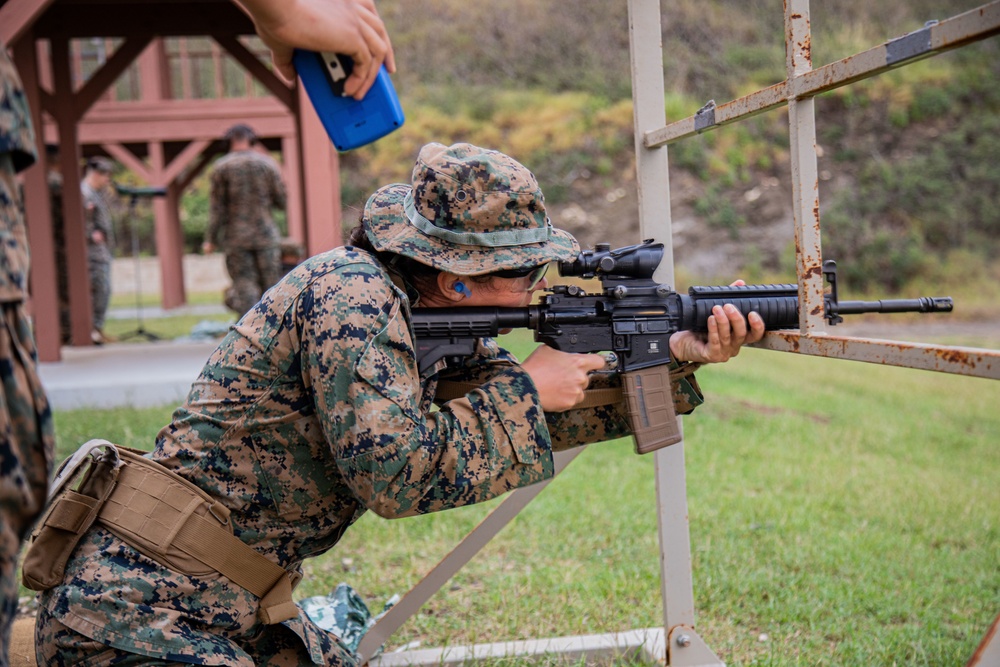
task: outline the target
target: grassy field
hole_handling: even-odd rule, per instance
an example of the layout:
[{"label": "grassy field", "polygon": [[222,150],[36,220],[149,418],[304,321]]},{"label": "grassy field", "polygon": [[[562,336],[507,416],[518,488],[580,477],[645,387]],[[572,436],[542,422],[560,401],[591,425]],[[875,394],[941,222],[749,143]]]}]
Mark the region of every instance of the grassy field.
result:
[{"label": "grassy field", "polygon": [[[1000,608],[1000,384],[992,381],[748,349],[730,364],[703,369],[698,375],[708,401],[684,422],[697,632],[728,665],[961,665],[969,658]],[[591,446],[389,641],[389,650],[415,641],[426,647],[620,631],[661,625],[653,458],[635,456],[628,440]],[[333,551],[306,564],[307,576],[296,592],[298,598],[327,593],[342,581],[352,584],[376,612],[391,595],[405,593],[498,503],[391,522],[366,514]],[[62,455],[87,438],[99,436],[147,448],[171,412],[163,409],[57,413],[57,434]],[[977,345],[997,348],[996,340],[983,340]]]}]

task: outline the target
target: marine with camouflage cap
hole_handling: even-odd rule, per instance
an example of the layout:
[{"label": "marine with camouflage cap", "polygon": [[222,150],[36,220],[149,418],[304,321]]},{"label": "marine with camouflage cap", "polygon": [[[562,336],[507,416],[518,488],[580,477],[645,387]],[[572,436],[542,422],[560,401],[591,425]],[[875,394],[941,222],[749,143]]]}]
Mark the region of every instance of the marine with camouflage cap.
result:
[{"label": "marine with camouflage cap", "polygon": [[100,345],[110,341],[103,331],[111,293],[111,270],[115,240],[113,220],[107,197],[115,164],[110,159],[96,155],[86,162],[84,175],[80,185],[84,209],[86,233],[88,266],[92,304],[92,342]]},{"label": "marine with camouflage cap", "polygon": [[[224,508],[235,536],[297,579],[303,560],[327,552],[367,509],[389,519],[422,514],[479,502],[552,477],[552,450],[625,436],[628,425],[616,406],[575,409],[602,357],[564,353],[542,345],[521,364],[492,339],[482,339],[475,356],[454,367],[444,361],[419,373],[409,319],[411,305],[524,305],[545,281],[541,271],[550,261],[574,258],[579,248],[571,235],[551,227],[537,181],[527,168],[506,155],[465,144],[431,144],[420,150],[410,185],[388,185],[371,195],[351,244],[308,259],[283,278],[237,323],[212,355],[170,425],[163,429],[149,458],[194,484]],[[259,597],[210,568],[150,557],[100,523],[86,534],[68,564],[63,581],[42,594],[38,622],[39,660],[48,665],[97,665],[167,661],[215,665],[356,664],[350,651],[291,604],[288,615],[272,617]],[[726,319],[726,345],[705,342],[704,353],[728,358],[755,335],[736,331]],[[474,381],[479,388],[432,409],[440,380]],[[678,388],[679,410],[689,412],[700,398],[690,385],[694,400]]]}]

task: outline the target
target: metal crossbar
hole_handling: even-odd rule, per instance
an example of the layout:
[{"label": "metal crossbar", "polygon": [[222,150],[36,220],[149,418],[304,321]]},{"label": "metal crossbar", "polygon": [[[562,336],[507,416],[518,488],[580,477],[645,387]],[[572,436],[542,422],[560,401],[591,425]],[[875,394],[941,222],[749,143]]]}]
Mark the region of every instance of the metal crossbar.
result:
[{"label": "metal crossbar", "polygon": [[[629,0],[630,45],[641,238],[652,238],[665,244],[665,253],[654,279],[674,285],[667,144],[782,106],[788,105],[797,273],[799,282],[800,331],[769,332],[758,346],[777,351],[869,362],[1000,380],[1000,351],[834,336],[827,335],[823,315],[823,287],[814,98],[818,94],[1000,33],[1000,0],[995,1],[814,70],[811,63],[809,0],[785,0],[786,80],[722,105],[707,104],[692,117],[666,124],[660,0]],[[661,587],[664,627],[596,636],[557,638],[388,654],[370,661],[373,666],[468,664],[502,657],[523,659],[545,653],[571,658],[645,657],[673,667],[722,666],[722,662],[696,633],[685,475],[684,442],[654,453],[661,562]],[[545,483],[514,492],[500,505],[368,632],[358,649],[363,662],[545,487]],[[967,666],[984,665],[1000,654],[999,616]],[[556,453],[556,475],[583,449]]]}]

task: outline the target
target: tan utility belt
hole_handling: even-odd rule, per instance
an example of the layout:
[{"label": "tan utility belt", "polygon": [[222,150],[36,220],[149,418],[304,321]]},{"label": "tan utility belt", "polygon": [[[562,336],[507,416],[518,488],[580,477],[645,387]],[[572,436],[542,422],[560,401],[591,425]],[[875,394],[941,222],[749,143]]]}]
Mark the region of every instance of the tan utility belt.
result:
[{"label": "tan utility belt", "polygon": [[[118,537],[146,555],[172,570],[194,576],[219,573],[260,598],[259,618],[267,625],[294,618],[298,612],[290,594],[300,575],[286,571],[234,536],[229,519],[229,510],[198,487],[136,451],[101,440],[90,440],[62,465],[52,485],[46,510],[31,537],[22,568],[23,584],[33,590],[45,590],[62,582],[66,564],[83,535],[97,521]],[[75,491],[68,487],[82,472],[84,477]]]}]

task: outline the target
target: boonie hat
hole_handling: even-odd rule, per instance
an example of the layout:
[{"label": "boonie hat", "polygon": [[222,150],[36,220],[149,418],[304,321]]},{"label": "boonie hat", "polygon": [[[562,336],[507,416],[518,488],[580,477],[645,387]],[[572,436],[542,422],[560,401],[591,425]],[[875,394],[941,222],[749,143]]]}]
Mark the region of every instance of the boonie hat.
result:
[{"label": "boonie hat", "polygon": [[432,142],[420,150],[412,174],[412,185],[394,184],[381,187],[367,200],[362,221],[367,236],[376,249],[409,257],[440,270],[468,276],[541,265],[552,261],[573,259],[579,254],[579,245],[569,233],[553,228],[545,210],[543,194],[533,174],[523,165],[505,154],[461,142],[448,147]]}]

